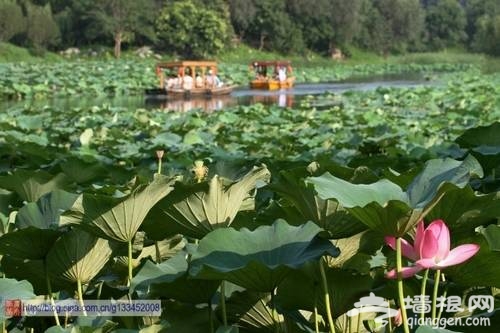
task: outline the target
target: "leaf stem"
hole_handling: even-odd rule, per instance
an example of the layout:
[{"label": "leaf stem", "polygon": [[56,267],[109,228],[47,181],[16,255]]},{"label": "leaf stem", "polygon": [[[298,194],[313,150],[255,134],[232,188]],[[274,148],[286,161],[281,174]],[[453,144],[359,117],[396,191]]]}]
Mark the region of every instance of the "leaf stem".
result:
[{"label": "leaf stem", "polygon": [[226,328],[228,324],[227,319],[226,307],[225,298],[225,283],[224,279],[221,283],[220,289],[221,297],[220,299],[222,312],[222,313],[223,324]]},{"label": "leaf stem", "polygon": [[157,264],[161,263],[162,259],[161,258],[161,254],[159,246],[158,241],[155,241],[154,244],[155,244],[155,248],[156,262]]},{"label": "leaf stem", "polygon": [[402,318],[404,330],[405,333],[409,333],[410,332],[408,324],[407,315],[404,299],[403,279],[401,274],[402,270],[402,260],[401,241],[401,237],[396,237],[396,261],[397,283],[399,299],[399,303],[401,311]]},{"label": "leaf stem", "polygon": [[326,276],[326,273],[323,264],[324,259],[321,257],[319,262],[319,266],[323,285],[324,293],[324,298],[326,309],[328,322],[330,329],[330,333],[336,333],[331,310],[329,291],[328,284]]},{"label": "leaf stem", "polygon": [[47,290],[49,299],[51,304],[53,308],[54,318],[57,326],[61,326],[58,315],[56,309],[55,303],[53,297],[51,286],[51,284],[46,264],[45,267],[45,274]]},{"label": "leaf stem", "polygon": [[432,321],[433,323],[436,317],[436,302],[439,286],[440,279],[440,275],[441,271],[440,270],[436,270],[434,281],[434,286],[432,304]]},{"label": "leaf stem", "polygon": [[420,316],[422,321],[423,322],[424,322],[425,316],[425,304],[426,286],[428,278],[429,270],[430,269],[426,269],[424,275],[421,286],[421,305],[422,307]]},{"label": "leaf stem", "polygon": [[128,272],[127,287],[130,287],[132,278],[133,276],[132,257],[132,241],[130,240],[128,240]]},{"label": "leaf stem", "polygon": [[77,287],[79,303],[80,307],[82,308],[83,316],[87,316],[84,303],[83,298],[82,284],[80,279],[78,279],[77,282]]}]

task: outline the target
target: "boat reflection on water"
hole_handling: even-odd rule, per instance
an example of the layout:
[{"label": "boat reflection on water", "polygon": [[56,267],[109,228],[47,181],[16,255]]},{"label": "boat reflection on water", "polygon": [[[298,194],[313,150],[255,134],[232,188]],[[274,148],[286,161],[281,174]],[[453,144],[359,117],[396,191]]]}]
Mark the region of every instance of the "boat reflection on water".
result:
[{"label": "boat reflection on water", "polygon": [[206,112],[211,112],[239,105],[249,105],[257,103],[268,105],[276,105],[282,107],[293,107],[294,97],[295,96],[287,94],[280,94],[266,95],[245,95],[241,96],[227,95],[214,96],[210,98],[171,99],[146,99],[147,106],[162,109],[166,111],[185,112],[195,109],[200,109]]},{"label": "boat reflection on water", "polygon": [[180,98],[166,99],[150,99],[146,100],[147,104],[153,107],[162,109],[166,111],[182,112],[186,112],[195,109],[199,109],[203,110],[207,112],[211,112],[222,109],[228,107],[237,105],[238,101],[234,98],[229,95],[223,95],[219,96],[215,96],[211,98],[196,98],[184,99]]}]

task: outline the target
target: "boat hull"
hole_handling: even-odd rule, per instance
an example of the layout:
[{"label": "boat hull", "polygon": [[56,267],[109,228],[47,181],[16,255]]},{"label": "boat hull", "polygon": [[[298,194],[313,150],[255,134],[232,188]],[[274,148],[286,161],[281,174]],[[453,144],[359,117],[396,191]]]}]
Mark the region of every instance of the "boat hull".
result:
[{"label": "boat hull", "polygon": [[167,89],[150,89],[146,90],[146,96],[158,96],[162,95],[165,97],[182,98],[199,97],[203,96],[206,97],[223,95],[227,95],[231,93],[235,86],[222,86],[224,87],[210,88],[194,88],[190,90],[169,88]]},{"label": "boat hull", "polygon": [[284,81],[280,81],[272,79],[268,80],[264,80],[258,79],[251,81],[250,86],[253,89],[271,90],[286,89],[292,88],[294,84],[294,78],[290,78]]}]

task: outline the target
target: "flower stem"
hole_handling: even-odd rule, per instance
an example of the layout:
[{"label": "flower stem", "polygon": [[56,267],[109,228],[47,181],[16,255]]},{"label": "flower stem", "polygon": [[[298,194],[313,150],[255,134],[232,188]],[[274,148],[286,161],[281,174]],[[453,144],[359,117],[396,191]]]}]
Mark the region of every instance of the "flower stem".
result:
[{"label": "flower stem", "polygon": [[[443,310],[443,308],[445,307],[441,306],[439,312],[437,316],[437,321],[439,321],[441,317]],[[446,299],[447,295],[448,287],[449,286],[445,285],[445,289],[443,293],[443,299]],[[446,282],[445,274],[443,273],[441,273],[441,277],[443,282]]]},{"label": "flower stem", "polygon": [[429,270],[430,269],[426,269],[424,275],[421,286],[421,300],[422,306],[421,315],[420,315],[422,322],[424,321],[425,317],[425,300],[424,298],[426,294],[426,286],[428,278]]},{"label": "flower stem", "polygon": [[159,242],[157,241],[154,242],[155,246],[156,264],[160,264],[162,260],[161,259],[161,252],[159,246]]},{"label": "flower stem", "polygon": [[160,158],[158,158],[158,171],[157,173],[159,174],[163,173],[161,172],[162,170],[162,159]]},{"label": "flower stem", "polygon": [[322,280],[324,292],[324,299],[326,308],[326,312],[329,325],[330,329],[330,333],[336,333],[334,324],[332,314],[330,303],[330,299],[328,285],[326,274],[323,264],[323,258],[320,258],[319,265]]},{"label": "flower stem", "polygon": [[432,321],[433,323],[436,317],[436,302],[438,291],[440,279],[440,275],[441,271],[440,270],[436,270],[434,282],[434,286],[432,304]]},{"label": "flower stem", "polygon": [[77,287],[79,303],[80,307],[82,308],[83,316],[87,316],[83,299],[82,283],[81,282],[79,278],[77,281]]},{"label": "flower stem", "polygon": [[[388,318],[388,323],[389,329],[387,330],[391,333],[393,332],[392,323],[392,318]],[[391,310],[390,305],[388,301],[388,315],[390,312],[390,308]],[[357,314],[360,316],[361,314],[362,313]],[[359,327],[358,330],[357,332],[359,332]]]},{"label": "flower stem", "polygon": [[402,260],[401,241],[401,237],[396,237],[396,263],[397,281],[399,300],[404,330],[405,333],[409,333],[410,332],[408,324],[407,315],[404,299],[403,279],[401,274],[402,270]]},{"label": "flower stem", "polygon": [[47,268],[45,267],[45,273],[47,289],[49,299],[51,304],[53,308],[54,318],[57,326],[61,326],[55,304],[52,292],[51,285]]}]

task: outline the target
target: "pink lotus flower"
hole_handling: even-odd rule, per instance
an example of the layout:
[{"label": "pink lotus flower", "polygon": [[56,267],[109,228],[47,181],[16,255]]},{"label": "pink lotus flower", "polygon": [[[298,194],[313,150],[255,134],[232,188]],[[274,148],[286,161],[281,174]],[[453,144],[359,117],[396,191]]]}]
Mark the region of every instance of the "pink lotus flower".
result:
[{"label": "pink lotus flower", "polygon": [[[475,244],[464,244],[450,250],[450,233],[448,228],[442,220],[435,220],[425,229],[423,221],[418,224],[416,232],[414,245],[401,238],[401,247],[402,255],[415,262],[415,266],[403,267],[401,274],[403,278],[410,277],[424,269],[441,269],[462,263],[474,256],[479,250],[479,245]],[[396,237],[388,236],[384,240],[392,249],[396,249]],[[396,270],[394,269],[385,275],[391,279],[397,278]]]}]

